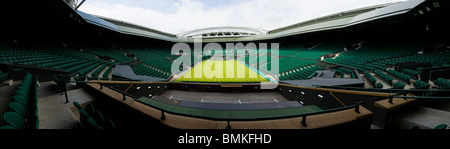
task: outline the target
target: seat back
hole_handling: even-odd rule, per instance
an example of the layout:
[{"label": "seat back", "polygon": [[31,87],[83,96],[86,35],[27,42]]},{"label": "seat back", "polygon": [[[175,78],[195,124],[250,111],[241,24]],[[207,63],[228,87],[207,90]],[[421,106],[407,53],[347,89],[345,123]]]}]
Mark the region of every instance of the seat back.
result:
[{"label": "seat back", "polygon": [[5,121],[5,124],[10,125],[18,129],[22,129],[25,128],[25,122],[24,120],[18,113],[14,112],[7,112],[3,114],[2,119],[4,123]]},{"label": "seat back", "polygon": [[14,112],[18,113],[22,118],[25,118],[27,112],[25,108],[24,106],[23,108],[23,105],[15,101],[11,102],[8,105],[10,109]]},{"label": "seat back", "polygon": [[88,129],[103,129],[103,127],[102,127],[96,123],[96,121],[91,117],[90,116],[87,120],[88,125],[87,126]]},{"label": "seat back", "polygon": [[103,124],[103,128],[106,129],[116,129],[115,125],[112,120],[108,119],[105,119],[104,123]]},{"label": "seat back", "polygon": [[28,107],[28,103],[27,99],[20,95],[14,95],[13,98],[13,100],[21,104],[22,106],[27,107]]}]

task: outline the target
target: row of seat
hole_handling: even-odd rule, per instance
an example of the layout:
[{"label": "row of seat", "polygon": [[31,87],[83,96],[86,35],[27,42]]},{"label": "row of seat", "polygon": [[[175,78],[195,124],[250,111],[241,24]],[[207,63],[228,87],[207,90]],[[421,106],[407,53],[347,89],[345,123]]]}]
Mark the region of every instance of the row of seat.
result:
[{"label": "row of seat", "polygon": [[[316,61],[310,60],[301,59],[293,58],[281,57],[278,59],[279,63],[279,73],[281,74],[290,72],[288,73],[290,73],[294,70],[297,70],[304,67],[313,65],[317,62]],[[266,65],[270,65],[272,64],[268,64]],[[271,63],[270,61],[269,63]]]},{"label": "row of seat", "polygon": [[409,83],[411,78],[411,76],[407,75],[391,69],[389,69],[388,68],[387,73],[397,77],[398,78],[403,81]]},{"label": "row of seat", "polygon": [[440,89],[446,89],[450,88],[450,81],[446,79],[440,78],[439,78],[435,80],[434,81],[435,86],[436,86]]},{"label": "row of seat", "polygon": [[383,84],[380,82],[376,83],[377,81],[377,79],[372,75],[371,75],[369,71],[365,71],[364,73],[365,77],[369,80],[369,82],[373,84],[375,88],[383,88]]},{"label": "row of seat", "polygon": [[413,86],[417,89],[428,89],[430,86],[430,84],[424,81],[418,80],[417,81],[413,83]]},{"label": "row of seat", "polygon": [[321,45],[317,46],[319,47],[314,47],[314,48],[297,53],[294,54],[289,57],[294,57],[312,59],[319,59],[324,55],[328,54],[329,53],[336,53],[344,50],[342,45],[330,45],[325,44]]},{"label": "row of seat", "polygon": [[334,69],[335,71],[340,73],[341,74],[341,78],[343,78],[343,75],[344,73],[350,75],[352,79],[353,78],[357,78],[356,77],[353,71],[342,67],[341,67]]},{"label": "row of seat", "polygon": [[104,72],[102,76],[104,78],[108,78],[109,74],[112,72],[113,66],[114,65],[110,65]]},{"label": "row of seat", "polygon": [[[107,70],[112,68],[108,67],[111,66],[115,63],[111,61],[108,62],[107,62],[103,64],[101,64],[101,66],[92,72],[91,75],[93,77],[98,77],[103,70],[105,70],[106,67],[107,69]],[[106,74],[101,75],[104,76],[106,78],[110,72],[105,71],[104,73],[108,73],[105,75]]]},{"label": "row of seat", "polygon": [[2,120],[6,125],[1,127],[4,129],[38,129],[39,127],[38,107],[37,94],[37,78],[33,79],[32,75],[29,73],[27,73],[22,81],[17,88],[13,96],[13,101],[8,104],[9,111],[2,115]]},{"label": "row of seat", "polygon": [[393,83],[393,88],[396,89],[404,89],[404,88],[406,85],[400,82],[395,82],[397,83]]},{"label": "row of seat", "polygon": [[393,79],[392,77],[386,74],[379,70],[375,70],[375,73],[379,76],[384,80],[388,82],[390,85],[392,83]]},{"label": "row of seat", "polygon": [[134,60],[133,58],[129,57],[126,56],[125,53],[119,50],[116,50],[109,48],[97,46],[82,46],[85,52],[95,55],[100,56],[106,56],[114,59],[115,61],[120,62],[126,62]]},{"label": "row of seat", "polygon": [[157,70],[149,67],[142,64],[134,68],[133,69],[134,72],[139,75],[145,75],[155,77],[163,78],[167,78],[171,75],[168,73],[166,73],[160,70]]},{"label": "row of seat", "polygon": [[80,117],[80,122],[83,128],[88,129],[116,129],[115,124],[110,119],[104,118],[102,112],[98,110],[96,110],[92,104],[87,104],[85,108],[84,108],[77,102],[73,102],[74,105],[78,110]]},{"label": "row of seat", "polygon": [[317,66],[312,66],[301,70],[288,72],[289,73],[280,74],[279,79],[282,80],[300,80],[309,79],[313,77],[316,73],[315,71],[319,69]]},{"label": "row of seat", "polygon": [[67,49],[62,50],[57,47],[45,48],[37,50],[27,49],[26,50],[15,47],[11,47],[7,50],[0,47],[0,62],[13,63],[28,65],[32,65],[45,67],[49,67],[63,69],[73,74],[78,72],[84,76],[88,73],[92,71],[96,68],[94,65],[102,64],[107,63],[116,63],[114,62],[101,59],[91,54],[84,51]]},{"label": "row of seat", "polygon": [[411,76],[417,76],[419,73],[419,71],[417,71],[405,68],[404,70],[403,68],[403,73]]}]

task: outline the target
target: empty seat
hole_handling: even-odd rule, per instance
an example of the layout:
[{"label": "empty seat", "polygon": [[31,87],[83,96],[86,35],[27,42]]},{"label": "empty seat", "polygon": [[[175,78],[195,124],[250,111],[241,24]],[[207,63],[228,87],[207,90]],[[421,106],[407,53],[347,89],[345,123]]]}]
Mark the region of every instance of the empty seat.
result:
[{"label": "empty seat", "polygon": [[25,118],[27,113],[26,108],[25,110],[25,106],[24,108],[23,105],[19,103],[14,101],[15,102],[10,102],[8,105],[10,110],[17,113],[23,118]]},{"label": "empty seat", "polygon": [[393,87],[396,89],[403,89],[406,85],[400,82],[397,82],[393,84]]},{"label": "empty seat", "polygon": [[105,119],[103,126],[104,129],[116,129],[116,127],[112,120],[108,119]]},{"label": "empty seat", "polygon": [[[88,129],[101,129],[105,128],[110,129],[115,129],[115,125],[114,124],[111,120],[107,119],[104,118],[102,113],[98,110],[94,110],[94,106],[92,104],[88,104],[85,109],[77,102],[73,102],[74,106],[77,107],[78,110],[80,115],[80,122],[83,128]],[[88,114],[88,113],[92,113],[93,114]]]},{"label": "empty seat", "polygon": [[25,126],[25,121],[18,113],[14,112],[8,112],[4,113],[2,117],[2,121],[6,124],[14,127],[18,129],[22,129],[25,128],[26,124]]},{"label": "empty seat", "polygon": [[430,86],[430,84],[420,80],[417,80],[414,84],[413,82],[414,87],[418,89],[428,89]]},{"label": "empty seat", "polygon": [[88,117],[90,118],[87,118],[87,124],[85,128],[88,129],[103,129],[103,127],[102,127],[98,124],[96,122],[92,117]]}]

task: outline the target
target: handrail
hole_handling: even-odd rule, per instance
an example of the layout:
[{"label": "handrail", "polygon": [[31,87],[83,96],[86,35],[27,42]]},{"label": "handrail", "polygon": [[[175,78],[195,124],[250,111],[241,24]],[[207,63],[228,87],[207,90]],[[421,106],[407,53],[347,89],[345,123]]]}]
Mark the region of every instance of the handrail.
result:
[{"label": "handrail", "polygon": [[409,90],[401,89],[388,89],[370,88],[366,88],[354,87],[338,86],[334,86],[318,85],[314,85],[312,86],[319,87],[329,88],[338,89],[350,89],[366,91],[370,91],[387,92],[391,92],[389,93],[401,91],[412,92],[427,92],[431,91],[442,92],[449,92],[450,90],[450,89],[428,90],[430,89],[413,89]]},{"label": "handrail", "polygon": [[[108,85],[97,82],[91,82],[94,83],[98,83],[100,85],[100,89],[104,88],[102,87],[104,86],[109,88],[113,90],[122,94],[123,96],[123,100],[126,100],[126,96],[132,97],[132,98],[136,99],[136,96],[133,95],[120,90]],[[91,83],[90,81],[89,83]]]},{"label": "handrail", "polygon": [[450,99],[450,97],[437,97],[423,96],[393,96],[393,98],[404,98],[402,99],[409,98],[424,99]]},{"label": "handrail", "polygon": [[436,97],[428,96],[397,96],[401,94],[399,94],[391,96],[390,95],[388,102],[392,104],[393,104],[393,98],[401,98],[405,100],[408,98],[423,99],[450,99],[450,97],[438,97],[434,96]]}]

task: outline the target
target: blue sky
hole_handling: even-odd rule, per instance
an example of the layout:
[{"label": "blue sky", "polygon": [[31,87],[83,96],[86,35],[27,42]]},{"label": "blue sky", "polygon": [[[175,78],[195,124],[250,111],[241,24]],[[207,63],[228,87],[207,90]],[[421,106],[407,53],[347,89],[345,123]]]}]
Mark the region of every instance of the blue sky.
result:
[{"label": "blue sky", "polygon": [[181,32],[200,28],[226,26],[237,26],[258,28],[262,28],[270,30],[331,14],[358,8],[380,4],[404,1],[402,0],[302,0],[88,0],[78,9],[84,12],[121,20],[137,24],[158,30],[174,34]]}]

